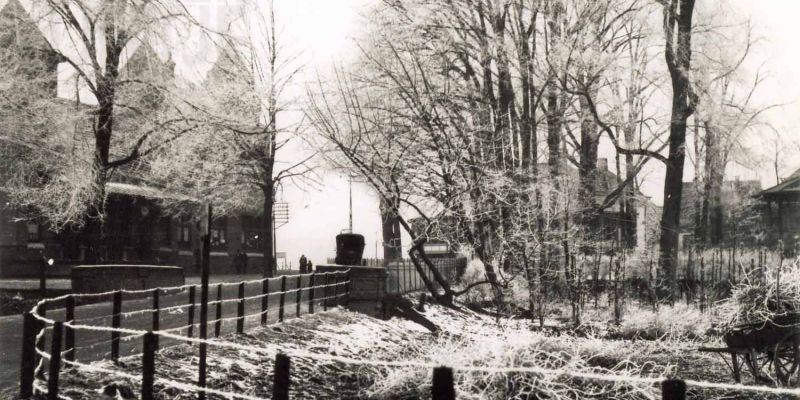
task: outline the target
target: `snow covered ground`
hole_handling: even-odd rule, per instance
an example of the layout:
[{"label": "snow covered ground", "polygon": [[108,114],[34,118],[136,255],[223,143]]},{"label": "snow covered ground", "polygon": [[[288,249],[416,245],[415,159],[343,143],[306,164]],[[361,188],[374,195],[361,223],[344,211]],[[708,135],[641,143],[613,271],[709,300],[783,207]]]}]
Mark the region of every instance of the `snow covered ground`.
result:
[{"label": "snow covered ground", "polygon": [[[699,343],[685,340],[649,341],[614,340],[532,331],[525,320],[500,320],[468,311],[460,312],[429,304],[423,314],[442,329],[434,334],[410,321],[395,319],[384,321],[341,309],[305,316],[283,323],[253,329],[242,335],[230,335],[219,339],[242,346],[238,348],[209,347],[208,388],[256,398],[271,398],[273,355],[279,350],[291,356],[291,398],[341,399],[364,398],[388,399],[429,398],[432,366],[443,365],[454,367],[458,399],[548,398],[553,399],[660,399],[658,385],[646,380],[668,376],[732,383],[722,360],[695,351]],[[128,378],[73,368],[62,373],[62,393],[73,399],[100,399],[104,390],[120,399],[132,396],[139,391],[140,356],[131,356],[119,367],[107,362],[92,363],[96,367],[134,375]],[[175,382],[194,384],[197,378],[198,350],[195,343],[164,348],[158,354],[156,364],[156,392],[159,399],[195,399],[195,393],[176,387]],[[703,398],[749,399],[757,397],[751,394],[737,395],[718,390],[690,388],[690,392]],[[631,377],[614,382],[591,379],[590,374]],[[537,368],[564,371],[558,374],[535,372]],[[569,375],[568,371],[578,371],[585,376]],[[226,398],[212,393],[208,399]]]}]

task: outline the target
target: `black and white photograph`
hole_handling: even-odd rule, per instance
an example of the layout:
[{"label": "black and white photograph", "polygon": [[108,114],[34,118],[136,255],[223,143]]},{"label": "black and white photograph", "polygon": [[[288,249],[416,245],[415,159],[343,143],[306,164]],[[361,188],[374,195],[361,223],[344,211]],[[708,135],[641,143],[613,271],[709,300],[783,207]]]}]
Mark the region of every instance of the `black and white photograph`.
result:
[{"label": "black and white photograph", "polygon": [[440,400],[769,400],[800,399],[800,46],[800,0],[0,0],[0,400],[285,400],[289,399]]}]

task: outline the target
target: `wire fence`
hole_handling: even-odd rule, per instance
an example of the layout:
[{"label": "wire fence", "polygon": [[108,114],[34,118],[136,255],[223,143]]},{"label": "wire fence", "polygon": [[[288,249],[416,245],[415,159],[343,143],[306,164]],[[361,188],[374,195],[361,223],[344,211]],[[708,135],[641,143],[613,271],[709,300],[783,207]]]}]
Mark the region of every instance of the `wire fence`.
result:
[{"label": "wire fence", "polygon": [[[658,386],[663,400],[685,399],[687,387],[755,393],[800,396],[800,388],[769,387],[678,379],[665,376],[638,376],[593,369],[545,368],[533,366],[511,366],[507,367],[468,365],[444,366],[428,362],[356,358],[297,349],[278,350],[277,346],[252,346],[221,339],[209,339],[203,335],[195,336],[192,329],[199,325],[195,320],[195,297],[197,285],[186,285],[181,287],[131,291],[125,290],[94,294],[73,294],[40,301],[24,318],[20,391],[21,399],[40,394],[49,400],[70,399],[68,395],[59,392],[59,375],[64,366],[130,380],[138,383],[141,400],[154,400],[154,384],[159,384],[196,394],[200,400],[212,395],[230,399],[267,400],[251,394],[227,391],[207,387],[205,355],[209,347],[233,349],[275,358],[271,399],[289,399],[291,359],[310,359],[318,363],[335,362],[350,365],[365,365],[381,367],[406,367],[432,370],[432,399],[448,400],[456,398],[455,373],[526,374],[564,376],[582,380]],[[278,322],[292,315],[301,316],[301,304],[307,304],[307,313],[314,313],[316,309],[348,304],[350,289],[349,270],[247,281],[218,284],[218,288],[233,287],[238,288],[236,298],[225,298],[220,289],[216,301],[207,301],[208,305],[218,306],[227,303],[236,303],[237,316],[210,320],[204,326],[216,325],[223,320],[236,320],[236,333],[243,333],[245,317],[264,317],[269,310],[265,305],[258,313],[245,314],[246,302],[278,296]],[[111,335],[112,361],[119,362],[119,342],[127,338],[142,338],[141,357],[141,371],[130,369],[121,371],[79,361],[75,345],[75,334],[98,332]],[[177,381],[159,376],[155,362],[160,339],[198,345],[200,356],[196,382]],[[111,326],[86,324],[90,319],[79,320],[74,318],[74,305],[77,298],[108,297],[113,305]],[[159,315],[168,309],[188,309],[186,325],[169,329],[159,329]],[[123,295],[147,295],[153,307],[122,312]],[[120,317],[152,313],[152,325],[147,329],[121,327]],[[163,308],[159,306],[160,294],[175,292],[188,293],[189,303]],[[47,309],[63,303],[66,308],[64,320],[46,317]],[[245,297],[244,285],[262,283],[265,293]],[[268,282],[280,282],[280,291],[270,292]],[[297,285],[289,290],[286,282],[292,278]],[[287,300],[296,302],[294,311],[287,306]],[[50,345],[48,350],[45,345],[48,338]]]},{"label": "wire fence", "polygon": [[[110,370],[97,371],[102,368],[77,361],[76,335],[104,333],[110,335],[110,360],[119,364],[121,342],[143,337],[142,357],[143,365],[141,394],[141,399],[152,399],[152,388],[154,373],[154,353],[159,349],[159,337],[179,342],[199,344],[201,354],[196,385],[192,383],[171,382],[174,387],[188,388],[197,391],[199,398],[204,399],[207,392],[222,395],[215,390],[206,388],[206,350],[208,345],[236,348],[252,352],[252,348],[229,342],[210,341],[207,337],[208,328],[213,326],[215,336],[220,337],[224,321],[235,321],[237,333],[244,333],[245,319],[258,316],[262,325],[268,321],[269,299],[278,300],[277,321],[282,322],[292,315],[299,317],[303,310],[312,315],[320,307],[324,312],[330,307],[345,305],[349,302],[350,284],[349,271],[336,271],[216,284],[217,299],[209,302],[207,289],[202,297],[206,304],[196,302],[197,285],[141,290],[118,290],[101,293],[70,294],[40,301],[31,311],[24,314],[20,388],[20,398],[27,398],[39,394],[53,400],[70,398],[59,393],[59,375],[63,365],[132,378],[133,375]],[[80,319],[75,319],[75,304],[81,299],[106,299],[113,305],[111,314]],[[162,313],[186,309],[186,324],[168,329],[161,329]],[[148,314],[152,316],[148,330],[122,326],[122,319]],[[188,303],[167,307],[160,307],[162,294],[188,293]],[[151,302],[151,307],[122,312],[125,296],[139,304],[143,297]],[[216,319],[195,318],[197,308],[211,312],[210,305],[215,309]],[[64,319],[47,318],[47,310],[64,306]],[[236,316],[223,317],[222,306],[229,303],[237,305]],[[261,294],[245,296],[247,284],[261,284]],[[246,304],[254,302],[260,303],[260,310],[254,313],[246,314]],[[236,287],[235,297],[225,298],[224,287]],[[280,283],[279,291],[270,291],[270,282]],[[225,397],[249,398],[248,397],[225,392]],[[199,327],[200,334],[195,338],[194,330]],[[50,343],[50,352],[46,348],[46,342]],[[294,288],[286,288],[289,281]],[[294,303],[292,310],[286,303]],[[103,325],[110,320],[110,325]]]}]

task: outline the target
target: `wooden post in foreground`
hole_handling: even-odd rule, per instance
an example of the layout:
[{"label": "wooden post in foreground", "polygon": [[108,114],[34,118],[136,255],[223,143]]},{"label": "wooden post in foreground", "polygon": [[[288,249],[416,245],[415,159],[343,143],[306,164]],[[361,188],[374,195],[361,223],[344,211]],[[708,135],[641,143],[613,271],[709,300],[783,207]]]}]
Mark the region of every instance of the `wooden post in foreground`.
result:
[{"label": "wooden post in foreground", "polygon": [[50,356],[49,371],[47,379],[47,384],[48,390],[46,400],[59,400],[58,392],[59,388],[59,376],[61,364],[62,339],[63,337],[63,324],[60,320],[53,323],[53,329],[51,347]]},{"label": "wooden post in foreground", "polygon": [[23,326],[21,367],[20,374],[20,399],[26,399],[33,396],[33,390],[34,374],[36,363],[36,351],[35,351],[38,322],[30,312],[23,313]]},{"label": "wooden post in foreground", "polygon": [[156,335],[152,331],[146,333],[143,338],[142,371],[141,396],[141,400],[153,400],[153,389],[155,370],[155,352],[158,346]]},{"label": "wooden post in foreground", "polygon": [[661,382],[662,396],[662,400],[686,400],[686,384],[683,380],[677,379],[668,379]]},{"label": "wooden post in foreground", "polygon": [[282,353],[277,353],[276,356],[274,371],[274,379],[272,397],[273,400],[289,400],[290,373],[290,360],[288,356]]},{"label": "wooden post in foreground", "polygon": [[[74,361],[76,352],[75,347],[75,332],[71,327],[67,326],[65,329],[65,349],[66,349],[64,357],[66,361]],[[70,296],[65,299],[65,316],[64,320],[71,323],[74,322],[74,318],[75,300],[73,296]]]},{"label": "wooden post in foreground", "polygon": [[454,378],[452,369],[448,367],[436,367],[433,371],[432,394],[432,400],[455,400]]},{"label": "wooden post in foreground", "polygon": [[[199,334],[202,341],[199,345],[198,380],[198,386],[202,388],[206,388],[206,372],[207,344],[204,342],[207,337],[208,292],[210,257],[210,230],[212,214],[212,207],[210,203],[206,203],[206,215],[204,215],[201,225],[202,244],[201,259],[201,290],[200,321]],[[206,392],[202,390],[198,392],[198,400],[205,400],[206,396]]]}]

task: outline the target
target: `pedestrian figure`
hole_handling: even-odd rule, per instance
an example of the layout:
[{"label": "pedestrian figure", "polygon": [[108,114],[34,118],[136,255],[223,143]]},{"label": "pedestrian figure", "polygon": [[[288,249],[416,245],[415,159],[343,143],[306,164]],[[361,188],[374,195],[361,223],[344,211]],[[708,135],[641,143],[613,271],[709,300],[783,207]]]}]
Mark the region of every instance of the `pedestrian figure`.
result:
[{"label": "pedestrian figure", "polygon": [[240,259],[241,270],[241,274],[245,274],[247,273],[248,263],[248,255],[240,249],[241,256]]},{"label": "pedestrian figure", "polygon": [[306,272],[308,273],[312,273],[313,271],[313,265],[311,260],[308,260],[307,263],[307,268]]},{"label": "pedestrian figure", "polygon": [[299,270],[301,274],[303,274],[307,272],[307,260],[305,256],[306,255],[301,255],[299,262]]},{"label": "pedestrian figure", "polygon": [[243,252],[241,248],[238,249],[233,261],[236,271],[236,273],[241,275],[246,273],[247,265],[247,255]]}]

